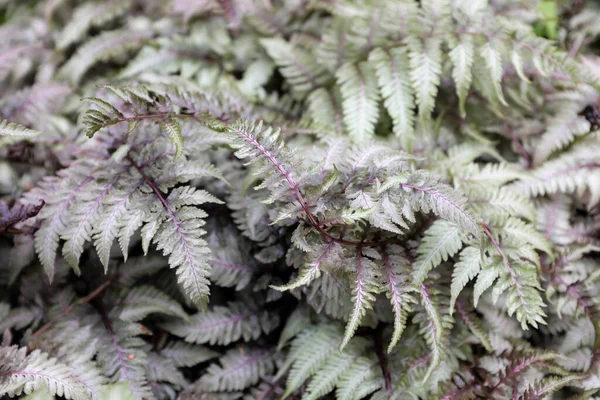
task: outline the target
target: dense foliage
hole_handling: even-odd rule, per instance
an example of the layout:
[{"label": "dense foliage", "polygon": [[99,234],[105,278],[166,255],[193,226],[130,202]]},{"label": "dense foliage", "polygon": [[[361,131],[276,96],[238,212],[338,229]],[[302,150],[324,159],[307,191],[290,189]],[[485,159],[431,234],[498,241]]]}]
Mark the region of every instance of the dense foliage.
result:
[{"label": "dense foliage", "polygon": [[596,56],[600,31],[600,7],[593,2],[516,0],[107,0],[3,0],[0,11],[0,395],[76,399],[484,399],[600,398],[600,387],[600,57]]}]

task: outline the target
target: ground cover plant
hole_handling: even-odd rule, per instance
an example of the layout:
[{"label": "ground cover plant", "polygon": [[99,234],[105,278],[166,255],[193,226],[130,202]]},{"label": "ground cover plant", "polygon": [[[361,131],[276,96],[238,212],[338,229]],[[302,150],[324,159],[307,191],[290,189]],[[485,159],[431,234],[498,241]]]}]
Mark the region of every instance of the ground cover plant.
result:
[{"label": "ground cover plant", "polygon": [[591,399],[600,397],[600,109],[600,4],[580,1],[487,0],[107,0],[3,0],[0,9],[0,396],[40,399],[542,399]]}]

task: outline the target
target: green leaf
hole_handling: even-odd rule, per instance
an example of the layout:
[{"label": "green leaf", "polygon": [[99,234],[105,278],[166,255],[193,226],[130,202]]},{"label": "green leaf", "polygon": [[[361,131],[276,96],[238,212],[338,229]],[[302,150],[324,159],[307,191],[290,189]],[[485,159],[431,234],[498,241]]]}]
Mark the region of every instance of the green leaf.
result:
[{"label": "green leaf", "polygon": [[558,8],[557,4],[555,0],[544,0],[537,3],[537,9],[542,16],[542,20],[540,21],[544,29],[543,35],[539,36],[544,36],[552,40],[556,39],[559,25],[558,21]]}]

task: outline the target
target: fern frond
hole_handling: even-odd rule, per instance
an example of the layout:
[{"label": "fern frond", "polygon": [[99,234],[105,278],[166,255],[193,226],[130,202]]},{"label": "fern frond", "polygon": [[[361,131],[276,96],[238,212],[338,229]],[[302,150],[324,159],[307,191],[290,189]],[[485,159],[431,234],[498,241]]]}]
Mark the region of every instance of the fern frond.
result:
[{"label": "fern frond", "polygon": [[346,399],[363,398],[382,387],[383,385],[383,380],[381,377],[379,364],[376,358],[372,356],[361,356],[353,360],[352,364],[343,374],[340,378],[337,387],[336,394],[336,398],[341,399]]},{"label": "fern frond", "polygon": [[456,224],[476,238],[481,238],[481,231],[476,218],[472,216],[466,211],[467,205],[467,201],[461,193],[444,184],[436,182],[435,178],[431,174],[420,171],[408,176],[404,175],[385,183],[379,190],[379,193],[397,184],[406,192],[411,195],[409,200],[411,208],[415,210],[420,210],[426,213],[431,211],[442,218]]},{"label": "fern frond", "polygon": [[507,106],[508,104],[505,99],[502,90],[501,84],[503,72],[501,54],[500,50],[496,48],[499,45],[493,41],[490,41],[483,46],[481,50],[480,56],[483,60],[488,70],[493,88],[496,95],[501,104]]},{"label": "fern frond", "polygon": [[453,66],[452,76],[456,84],[456,90],[459,100],[459,110],[462,118],[466,117],[465,104],[472,80],[472,68],[474,61],[474,48],[473,37],[466,35],[462,35],[456,40],[451,40],[451,49],[449,56]]},{"label": "fern frond", "polygon": [[533,400],[542,398],[557,391],[563,387],[582,379],[582,377],[577,375],[568,375],[563,377],[551,377],[547,378],[535,383],[528,389],[523,393],[523,400]]},{"label": "fern frond", "polygon": [[267,39],[261,39],[261,43],[269,55],[279,67],[282,74],[288,81],[298,97],[304,97],[309,91],[317,89],[325,83],[329,78],[325,68],[317,62],[313,55],[302,49],[294,46],[283,40],[278,38],[271,38]]},{"label": "fern frond", "polygon": [[524,190],[532,196],[540,196],[557,193],[573,193],[583,196],[588,190],[590,194],[589,202],[591,207],[600,201],[600,192],[597,185],[592,184],[597,180],[600,173],[600,165],[597,161],[597,155],[595,151],[595,142],[593,138],[579,142],[568,152],[546,163],[538,169],[534,170],[532,176],[514,184],[515,190]]},{"label": "fern frond", "polygon": [[442,220],[436,220],[425,233],[423,240],[417,250],[418,255],[414,264],[413,280],[415,285],[420,286],[425,280],[429,272],[443,261],[446,261],[460,250],[462,246],[464,238],[464,234],[459,226],[453,223]]},{"label": "fern frond", "polygon": [[128,0],[124,1],[110,1],[102,3],[85,3],[79,6],[73,13],[72,19],[64,28],[58,37],[56,45],[58,49],[65,49],[82,38],[90,28],[104,25],[110,21],[123,15],[131,8],[132,2]]},{"label": "fern frond", "polygon": [[351,64],[346,64],[339,69],[336,75],[337,80],[340,87],[344,120],[345,125],[351,137],[360,142],[370,139],[374,135],[375,127],[379,114],[378,102],[379,100],[379,93],[375,73],[368,63],[363,62],[357,65]]},{"label": "fern frond", "polygon": [[455,303],[457,311],[460,316],[462,320],[468,327],[471,332],[481,343],[487,351],[492,352],[493,348],[490,339],[487,334],[481,323],[481,322],[474,312],[469,312],[463,308],[463,306],[459,303]]},{"label": "fern frond", "polygon": [[158,289],[152,286],[140,285],[128,291],[124,300],[124,304],[120,313],[119,318],[126,321],[138,321],[143,319],[148,315],[157,313],[177,317],[187,321],[189,318],[183,309],[180,304]]},{"label": "fern frond", "polygon": [[294,340],[288,358],[293,363],[287,379],[287,386],[286,391],[283,396],[285,398],[295,391],[311,376],[321,369],[330,355],[338,352],[339,335],[342,332],[337,325],[327,325],[309,328],[304,331]]},{"label": "fern frond", "polygon": [[241,390],[255,384],[262,378],[271,374],[274,369],[275,364],[273,356],[268,349],[257,349],[249,347],[242,347],[229,350],[226,354],[219,359],[219,364],[211,364],[198,383],[206,390],[213,392]]},{"label": "fern frond", "polygon": [[192,316],[189,321],[171,322],[165,325],[166,330],[178,336],[183,337],[186,341],[201,344],[207,343],[211,344],[226,345],[242,339],[246,342],[258,339],[261,335],[271,333],[279,324],[279,319],[277,315],[261,309],[255,304],[244,302],[230,302],[225,306],[216,306],[207,312],[199,313]]},{"label": "fern frond", "polygon": [[160,351],[162,355],[174,361],[177,366],[191,367],[219,356],[219,353],[213,351],[206,347],[200,346],[179,341],[172,341]]},{"label": "fern frond", "polygon": [[120,321],[112,322],[106,316],[103,321],[105,326],[97,327],[106,333],[98,334],[97,351],[97,362],[111,382],[126,382],[137,399],[148,398],[153,398],[152,393],[147,381],[146,366],[147,355],[143,348],[145,343],[138,335],[149,333],[147,329],[140,324]]},{"label": "fern frond", "polygon": [[478,275],[481,268],[481,253],[480,249],[473,247],[467,247],[462,250],[459,256],[459,261],[455,263],[452,276],[451,293],[449,312],[452,315],[457,298],[468,282]]},{"label": "fern frond", "polygon": [[179,158],[183,153],[183,148],[184,144],[180,126],[178,122],[173,118],[168,116],[168,117],[159,120],[159,124],[163,130],[171,140],[171,141],[175,146],[175,150],[174,159]]},{"label": "fern frond", "polygon": [[386,286],[386,294],[390,301],[394,314],[394,330],[387,350],[389,354],[400,339],[405,328],[409,312],[412,311],[411,303],[417,303],[416,299],[410,294],[413,290],[409,285],[409,279],[406,272],[409,262],[404,256],[404,251],[397,246],[388,246],[382,250],[382,259],[385,270],[382,273],[383,277],[383,281]]},{"label": "fern frond", "polygon": [[320,276],[322,267],[336,259],[336,255],[340,252],[341,248],[336,242],[332,241],[323,246],[319,251],[311,249],[307,257],[307,261],[294,281],[282,286],[273,286],[273,289],[284,291],[290,290],[302,286],[307,285],[312,281]]},{"label": "fern frond", "polygon": [[412,141],[414,140],[414,110],[413,89],[409,78],[408,63],[408,58],[405,49],[401,48],[388,50],[387,52],[381,49],[375,49],[369,56],[369,60],[375,63],[376,72],[380,89],[386,109],[392,118],[394,123],[393,130],[395,135],[401,138],[404,148],[410,150]]},{"label": "fern frond", "polygon": [[[519,258],[520,254],[512,255],[507,255],[497,238],[486,228],[485,232],[493,246],[500,259],[496,261],[496,266],[486,271],[490,271],[489,276],[491,280],[482,280],[487,284],[491,284],[499,274],[500,278],[493,291],[493,296],[496,300],[503,292],[508,291],[506,299],[509,315],[511,315],[516,312],[517,318],[521,323],[522,329],[527,329],[528,323],[536,328],[538,323],[545,324],[544,319],[546,315],[543,311],[544,303],[537,289],[539,285],[536,266]],[[475,295],[477,296],[479,283],[483,273],[480,273],[475,288]],[[504,274],[501,274],[498,268],[504,266]],[[520,242],[518,245],[523,246]]]},{"label": "fern frond", "polygon": [[410,56],[410,76],[414,92],[415,92],[419,118],[423,120],[429,119],[433,111],[440,81],[440,77],[442,70],[442,53],[441,49],[442,41],[440,38],[434,37],[423,40],[419,38],[412,37],[408,39],[409,58]]},{"label": "fern frond", "polygon": [[79,83],[89,69],[99,62],[105,62],[121,56],[139,48],[145,40],[150,37],[151,32],[145,31],[118,30],[105,32],[91,39],[78,49],[74,56],[69,59],[69,61],[62,66],[58,73],[61,78],[75,85]]},{"label": "fern frond", "polygon": [[376,291],[377,285],[373,275],[375,269],[373,263],[367,258],[362,256],[360,250],[358,250],[355,258],[356,276],[356,281],[353,290],[353,309],[347,323],[344,336],[340,345],[340,350],[344,349],[354,335],[367,311],[372,309],[372,305],[375,300],[374,292]]},{"label": "fern frond", "polygon": [[268,188],[276,197],[271,196],[267,201],[272,202],[291,191],[298,201],[303,201],[294,179],[298,164],[289,152],[283,146],[279,131],[269,127],[263,128],[262,121],[257,124],[253,124],[242,122],[229,126],[228,130],[234,141],[233,146],[237,149],[236,156],[241,159],[250,159],[252,163],[259,163],[260,167],[253,173],[263,179],[256,189]]},{"label": "fern frond", "polygon": [[0,108],[5,119],[23,125],[41,129],[47,125],[51,120],[53,115],[57,114],[61,109],[71,93],[72,89],[68,85],[61,83],[47,82],[49,83],[38,83],[28,88],[6,96],[0,102]]},{"label": "fern frond", "polygon": [[0,136],[6,136],[22,138],[30,138],[38,136],[42,133],[39,131],[27,128],[23,126],[10,122],[6,120],[2,120],[0,123]]},{"label": "fern frond", "polygon": [[[327,360],[313,377],[308,385],[304,396],[305,400],[314,400],[319,399],[331,392],[340,381],[343,376],[347,376],[350,378],[356,378],[356,369],[352,369],[352,373],[348,370],[358,361],[357,356],[368,350],[370,343],[362,337],[357,337],[352,340],[344,352],[335,353],[329,356]],[[351,379],[345,379],[346,387],[340,388],[340,392],[350,387]]]},{"label": "fern frond", "polygon": [[419,289],[421,300],[421,304],[426,314],[422,317],[420,333],[424,335],[431,352],[430,356],[429,367],[423,379],[423,384],[430,378],[433,372],[441,363],[446,353],[446,347],[445,342],[447,334],[452,325],[452,318],[446,314],[441,313],[436,296],[435,289],[430,288],[422,284]]},{"label": "fern frond", "polygon": [[69,367],[59,363],[48,355],[37,350],[27,355],[27,349],[16,346],[0,347],[0,378],[0,394],[12,397],[23,393],[28,394],[45,387],[51,396],[58,395],[69,399],[82,400],[91,399],[91,394],[87,392],[86,387],[73,376],[74,371]]}]

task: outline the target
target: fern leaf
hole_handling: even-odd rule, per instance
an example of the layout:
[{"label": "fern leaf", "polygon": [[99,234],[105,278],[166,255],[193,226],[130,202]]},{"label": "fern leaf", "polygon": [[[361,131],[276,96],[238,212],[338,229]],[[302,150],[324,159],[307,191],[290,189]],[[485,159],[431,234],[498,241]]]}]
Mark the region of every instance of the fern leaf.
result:
[{"label": "fern leaf", "polygon": [[441,50],[442,40],[438,38],[430,38],[423,40],[413,37],[408,37],[408,45],[410,61],[410,76],[413,88],[416,95],[416,103],[418,107],[418,113],[421,120],[428,120],[434,108],[442,69],[442,54]]},{"label": "fern leaf", "polygon": [[138,335],[149,333],[147,329],[137,323],[133,323],[117,321],[113,323],[106,317],[104,321],[104,326],[97,329],[105,330],[104,334],[97,334],[97,362],[111,382],[126,382],[136,399],[153,398],[152,393],[147,381],[146,366],[147,355],[143,348],[145,342]]},{"label": "fern leaf", "polygon": [[390,353],[401,337],[406,325],[408,314],[412,309],[410,303],[416,303],[414,297],[409,294],[411,290],[408,285],[408,278],[404,275],[402,269],[409,265],[408,261],[403,255],[403,251],[399,251],[395,246],[389,246],[381,252],[385,269],[383,274],[386,278],[384,281],[387,287],[386,293],[391,303],[394,314],[394,330],[387,351]]},{"label": "fern leaf", "polygon": [[339,339],[337,335],[342,334],[336,325],[326,325],[308,329],[303,332],[293,341],[291,349],[287,359],[293,362],[287,381],[286,390],[282,397],[285,398],[295,391],[311,376],[320,370],[330,355],[338,352],[337,346]]},{"label": "fern leaf", "polygon": [[384,100],[384,104],[394,123],[393,130],[395,135],[401,138],[405,149],[410,149],[410,145],[414,138],[414,106],[413,91],[409,77],[408,65],[409,63],[405,49],[401,48],[397,48],[386,51],[380,49],[376,49],[370,54],[369,58],[375,65],[378,81],[382,96]]},{"label": "fern leaf", "polygon": [[335,72],[346,62],[356,59],[358,48],[349,40],[351,37],[351,28],[344,19],[334,18],[330,26],[324,32],[320,43],[316,51],[316,56],[318,61],[326,65],[330,71]]},{"label": "fern leaf", "polygon": [[339,69],[336,75],[343,99],[342,103],[344,122],[347,129],[351,137],[360,142],[370,139],[374,135],[375,127],[379,114],[378,102],[379,100],[379,94],[377,86],[377,81],[374,70],[365,62],[356,65],[350,64],[346,64]]},{"label": "fern leaf", "polygon": [[356,369],[351,373],[348,371],[357,360],[359,355],[366,351],[370,344],[366,339],[359,337],[355,337],[349,344],[345,351],[332,354],[313,377],[307,387],[303,400],[316,400],[322,398],[330,392],[340,383],[342,376],[345,376],[346,387],[341,388],[340,390],[349,389],[349,380],[356,377]]},{"label": "fern leaf", "polygon": [[124,1],[116,1],[115,0],[99,3],[85,3],[78,7],[73,13],[72,19],[64,28],[57,39],[56,46],[59,49],[64,50],[72,44],[80,40],[91,27],[100,26],[107,23],[111,20],[125,14],[131,6],[132,2],[128,0]]},{"label": "fern leaf", "polygon": [[[71,204],[76,198],[80,189],[81,189],[92,181],[92,177],[88,176],[73,188],[68,187],[60,189],[60,192],[55,192],[56,198],[60,200],[55,203],[49,200],[38,216],[43,219],[47,219],[47,223],[42,226],[35,234],[35,243],[36,251],[47,275],[52,279],[54,272],[54,266],[59,239],[59,235],[65,225],[66,212]],[[65,196],[60,196],[61,192]]]},{"label": "fern leaf", "polygon": [[211,364],[199,382],[204,389],[213,392],[242,390],[257,383],[260,379],[271,374],[274,369],[274,360],[268,349],[256,349],[245,347],[229,350],[224,356],[219,359],[219,364]]},{"label": "fern leaf", "polygon": [[167,134],[171,141],[174,145],[176,150],[175,149],[174,159],[178,159],[183,153],[184,145],[184,141],[179,123],[171,117],[167,117],[158,121],[161,127]]},{"label": "fern leaf", "polygon": [[452,276],[451,293],[449,312],[452,315],[455,303],[460,293],[469,281],[473,279],[478,274],[481,269],[481,253],[480,249],[473,247],[466,247],[460,254],[459,261],[455,263]]},{"label": "fern leaf", "polygon": [[295,47],[284,40],[279,38],[260,39],[261,43],[269,55],[279,67],[282,75],[287,79],[294,91],[298,96],[303,97],[308,91],[316,89],[324,84],[328,78],[325,68],[318,64],[314,56],[302,49]]},{"label": "fern leaf", "polygon": [[502,266],[497,258],[492,261],[486,264],[488,265],[482,266],[477,278],[476,282],[474,286],[473,297],[473,302],[475,307],[477,307],[480,297],[487,289],[491,287],[502,271]]},{"label": "fern leaf", "polygon": [[[445,184],[436,183],[427,176],[416,172],[406,183],[402,182],[401,187],[406,191],[415,193],[416,195],[412,200],[414,210],[419,208],[424,212],[432,211],[440,217],[456,224],[476,238],[481,238],[481,230],[476,219],[466,211],[467,201],[461,194]],[[389,183],[394,186],[394,181]],[[385,185],[389,185],[387,181]]]},{"label": "fern leaf", "polygon": [[512,240],[519,242],[526,242],[532,245],[534,248],[544,252],[548,255],[552,262],[554,259],[554,255],[551,246],[547,239],[543,236],[531,225],[517,218],[509,218],[506,223],[502,225],[501,233],[503,234],[510,235]]},{"label": "fern leaf", "polygon": [[456,303],[456,308],[460,316],[464,322],[468,327],[473,334],[481,343],[487,351],[492,352],[493,350],[491,342],[478,317],[472,312],[468,312],[464,309],[460,303]]},{"label": "fern leaf", "polygon": [[461,35],[453,46],[452,50],[450,51],[449,56],[452,62],[453,66],[452,76],[456,84],[456,90],[459,100],[459,110],[462,118],[466,117],[465,104],[472,80],[472,67],[474,60],[474,50],[473,37],[466,35]]},{"label": "fern leaf", "polygon": [[[106,272],[108,268],[110,253],[114,240],[117,236],[119,231],[119,223],[126,215],[129,201],[131,197],[143,182],[140,178],[129,192],[122,191],[115,188],[104,198],[104,209],[99,218],[99,225],[92,237],[93,238],[95,247],[101,262],[104,267]],[[123,241],[122,244],[123,253],[126,261],[128,253],[127,250],[128,244]],[[125,234],[127,242],[132,234]],[[138,221],[141,223],[141,217]],[[134,218],[133,222],[137,221]]]},{"label": "fern leaf", "polygon": [[[351,366],[347,369],[340,378],[336,392],[336,398],[342,400],[349,400],[359,398],[357,393],[361,393],[360,397],[363,398],[372,392],[380,388],[382,385],[381,378],[378,386],[366,385],[369,381],[376,377],[380,378],[380,368],[377,359],[373,357],[362,356],[355,359]],[[366,392],[363,389],[368,388]]]},{"label": "fern leaf", "polygon": [[189,318],[183,309],[180,304],[158,289],[154,287],[145,285],[139,285],[128,291],[124,301],[124,305],[120,313],[119,318],[126,321],[138,321],[143,319],[148,315],[157,313],[177,317],[187,321]]},{"label": "fern leaf", "polygon": [[570,104],[565,106],[554,115],[548,122],[548,127],[541,137],[533,153],[533,157],[534,165],[539,165],[549,157],[554,152],[566,147],[578,137],[582,136],[590,132],[590,123],[584,118],[578,115],[577,105]]},{"label": "fern leaf", "polygon": [[192,301],[200,308],[204,308],[208,302],[210,266],[210,251],[206,243],[201,237],[206,232],[201,228],[204,224],[205,212],[197,208],[186,206],[175,211],[167,207],[168,220],[161,225],[153,239],[157,246],[157,250],[162,250],[164,255],[169,255],[169,267],[177,269],[178,280]]},{"label": "fern leaf", "polygon": [[66,240],[63,248],[63,257],[79,275],[79,260],[84,250],[84,243],[91,240],[92,229],[101,214],[102,204],[108,193],[115,183],[119,176],[117,175],[107,183],[105,187],[98,185],[93,185],[94,190],[88,190],[85,195],[86,197],[75,203],[69,210],[69,220],[73,221],[73,224],[63,231],[61,237]]},{"label": "fern leaf", "polygon": [[290,290],[302,286],[307,285],[312,281],[320,276],[322,264],[329,262],[328,258],[330,258],[337,253],[336,250],[339,250],[339,244],[332,241],[324,246],[320,252],[316,251],[311,251],[308,256],[309,260],[300,272],[295,280],[283,286],[271,286],[274,290],[285,291]]},{"label": "fern leaf", "polygon": [[544,398],[546,396],[553,393],[566,386],[582,379],[582,377],[577,375],[565,375],[567,376],[555,377],[549,377],[541,380],[530,386],[523,394],[523,400],[532,400]]},{"label": "fern leaf", "polygon": [[[545,324],[544,318],[546,315],[542,309],[545,305],[538,291],[539,285],[537,277],[537,268],[528,261],[522,260],[519,252],[513,255],[507,254],[495,236],[485,227],[485,232],[500,258],[500,263],[504,268],[505,273],[500,275],[497,283],[494,288],[492,295],[495,302],[503,292],[508,291],[506,302],[509,316],[516,312],[517,318],[521,323],[522,328],[525,330],[529,324],[536,328],[538,323]],[[523,246],[522,242],[518,245]]]},{"label": "fern leaf", "polygon": [[[299,201],[303,200],[295,182],[295,173],[298,169],[297,163],[290,153],[285,149],[278,130],[274,130],[270,127],[263,129],[262,121],[257,124],[252,124],[241,122],[230,125],[228,129],[234,141],[233,145],[237,150],[235,154],[238,158],[243,159],[250,158],[252,163],[257,163],[260,167],[253,173],[263,179],[257,189],[267,188],[274,194],[266,201],[271,203],[289,193]],[[306,203],[301,205],[307,207]]]},{"label": "fern leaf", "polygon": [[74,371],[66,365],[61,364],[46,354],[36,350],[28,355],[26,348],[13,347],[0,347],[0,376],[4,377],[0,383],[0,394],[12,397],[23,393],[29,394],[45,386],[51,396],[61,396],[67,399],[82,400],[91,399],[91,394],[87,392],[86,387],[73,376]]},{"label": "fern leaf", "polygon": [[198,313],[192,316],[189,321],[175,321],[165,325],[166,330],[178,336],[183,337],[186,341],[201,344],[208,343],[212,345],[227,345],[242,339],[247,342],[258,339],[261,335],[271,333],[279,324],[279,319],[277,315],[261,309],[255,304],[244,302],[230,302],[225,306],[216,306],[207,312]]},{"label": "fern leaf", "polygon": [[175,341],[170,343],[160,351],[162,355],[171,360],[178,366],[187,367],[191,367],[219,356],[220,354],[206,347],[187,343],[180,341]]},{"label": "fern leaf", "polygon": [[508,104],[505,99],[502,90],[501,84],[503,72],[501,55],[499,50],[495,48],[493,42],[488,42],[481,48],[480,55],[483,59],[488,69],[497,98],[503,105],[507,106]]},{"label": "fern leaf", "polygon": [[337,92],[320,88],[310,94],[307,99],[309,111],[312,119],[317,122],[319,126],[328,127],[335,127],[336,132],[340,134],[343,132],[342,113],[338,99]]},{"label": "fern leaf", "polygon": [[126,30],[120,30],[105,32],[93,38],[79,48],[75,54],[63,65],[59,71],[59,76],[75,85],[79,83],[89,69],[98,62],[107,61],[127,53],[132,50],[139,48],[145,39],[149,38],[151,32],[145,31],[134,31]]},{"label": "fern leaf", "polygon": [[420,285],[421,304],[426,312],[426,317],[420,331],[425,337],[431,351],[430,356],[430,362],[429,367],[423,379],[423,383],[427,382],[432,373],[441,363],[446,352],[444,343],[445,333],[451,325],[450,321],[440,311],[432,290],[424,285]]},{"label": "fern leaf", "polygon": [[38,136],[42,133],[39,131],[27,128],[23,126],[10,122],[6,120],[0,120],[0,136],[7,136],[21,138],[30,138]]},{"label": "fern leaf", "polygon": [[347,323],[344,336],[340,345],[340,350],[343,350],[345,346],[349,343],[354,334],[358,328],[362,319],[368,311],[372,309],[372,305],[375,300],[374,292],[377,285],[373,278],[374,264],[367,258],[362,256],[359,249],[355,257],[356,269],[356,281],[353,290],[353,309]]},{"label": "fern leaf", "polygon": [[413,275],[415,285],[420,286],[425,280],[429,272],[443,261],[446,261],[461,249],[464,236],[459,226],[453,223],[442,220],[436,220],[426,232],[422,242],[417,251],[418,255],[415,261],[415,268]]}]

